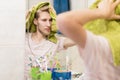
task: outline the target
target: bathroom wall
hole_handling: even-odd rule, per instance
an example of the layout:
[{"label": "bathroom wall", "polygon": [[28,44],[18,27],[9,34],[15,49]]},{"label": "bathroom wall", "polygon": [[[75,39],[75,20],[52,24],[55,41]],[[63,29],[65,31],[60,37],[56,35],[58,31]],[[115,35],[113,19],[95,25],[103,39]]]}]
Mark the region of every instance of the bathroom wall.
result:
[{"label": "bathroom wall", "polygon": [[23,80],[23,69],[24,47],[24,42],[25,42],[24,38],[25,34],[24,35],[25,27],[25,0],[1,0],[0,3],[0,80]]},{"label": "bathroom wall", "polygon": [[88,4],[88,1],[90,0],[70,0],[71,6],[71,10],[75,10],[80,9],[87,8]]}]

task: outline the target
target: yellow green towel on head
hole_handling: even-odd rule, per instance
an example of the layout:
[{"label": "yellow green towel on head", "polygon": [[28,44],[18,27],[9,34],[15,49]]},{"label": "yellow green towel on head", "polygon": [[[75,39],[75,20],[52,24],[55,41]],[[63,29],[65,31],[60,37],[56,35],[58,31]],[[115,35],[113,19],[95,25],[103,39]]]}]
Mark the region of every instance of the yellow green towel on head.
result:
[{"label": "yellow green towel on head", "polygon": [[[109,41],[111,49],[112,49],[112,54],[114,62],[115,67],[116,66],[120,66],[120,20],[108,20],[102,19],[98,19],[93,21],[88,22],[85,26],[85,28],[97,35],[99,35],[103,36]],[[89,8],[93,9],[98,7],[97,6],[100,1],[101,0],[97,0],[97,1],[93,3],[93,5]],[[116,7],[115,12],[115,13],[120,15],[120,4]]]},{"label": "yellow green towel on head", "polygon": [[31,10],[30,9],[28,16],[27,14],[26,23],[26,31],[31,33],[32,32],[36,32],[36,27],[33,22],[36,11],[40,9],[45,6],[48,6],[49,8],[50,16],[52,17],[52,21],[51,32],[49,36],[48,35],[48,40],[50,40],[52,42],[56,43],[57,42],[57,38],[55,36],[56,31],[57,33],[56,20],[56,14],[54,9],[52,8],[51,7],[50,3],[48,2],[41,2],[37,4],[38,5],[33,6]]}]

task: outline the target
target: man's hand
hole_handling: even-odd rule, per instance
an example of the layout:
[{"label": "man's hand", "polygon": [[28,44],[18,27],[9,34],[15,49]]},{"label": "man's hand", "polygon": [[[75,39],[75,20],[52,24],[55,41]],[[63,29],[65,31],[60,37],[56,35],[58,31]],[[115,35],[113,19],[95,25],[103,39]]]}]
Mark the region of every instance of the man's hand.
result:
[{"label": "man's hand", "polygon": [[115,0],[117,1],[111,0],[103,0],[99,3],[98,8],[100,11],[102,15],[103,16],[107,19],[120,19],[120,15],[116,15],[115,13],[115,9],[118,4],[120,4],[120,0]]}]

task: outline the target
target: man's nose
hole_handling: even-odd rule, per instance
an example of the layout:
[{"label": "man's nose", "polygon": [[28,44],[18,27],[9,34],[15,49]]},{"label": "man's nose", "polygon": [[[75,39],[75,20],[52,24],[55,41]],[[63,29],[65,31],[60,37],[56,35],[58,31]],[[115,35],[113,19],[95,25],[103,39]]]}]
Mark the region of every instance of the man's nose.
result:
[{"label": "man's nose", "polygon": [[47,26],[50,27],[51,26],[51,22],[49,21],[47,21]]}]

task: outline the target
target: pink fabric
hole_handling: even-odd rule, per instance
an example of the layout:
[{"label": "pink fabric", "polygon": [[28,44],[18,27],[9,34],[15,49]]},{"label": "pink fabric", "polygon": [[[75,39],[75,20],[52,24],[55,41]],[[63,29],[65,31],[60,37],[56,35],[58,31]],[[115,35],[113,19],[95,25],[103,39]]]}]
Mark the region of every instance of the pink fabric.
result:
[{"label": "pink fabric", "polygon": [[113,61],[111,50],[108,42],[105,38],[101,36],[97,36],[88,31],[87,32],[87,38],[86,45],[84,49],[81,48],[79,49],[81,57],[85,63],[85,71],[82,77],[83,79],[80,80],[120,80],[120,66],[114,66]]}]

